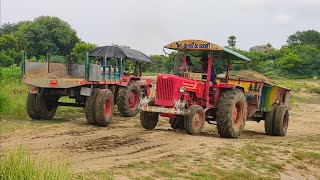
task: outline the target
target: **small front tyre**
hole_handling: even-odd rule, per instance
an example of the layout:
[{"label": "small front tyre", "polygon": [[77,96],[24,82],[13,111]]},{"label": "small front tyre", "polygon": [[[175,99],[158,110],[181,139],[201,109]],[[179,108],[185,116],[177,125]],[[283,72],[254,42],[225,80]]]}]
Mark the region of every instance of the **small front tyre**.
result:
[{"label": "small front tyre", "polygon": [[201,106],[197,105],[194,105],[189,108],[190,112],[190,114],[189,115],[185,117],[184,126],[185,126],[185,130],[188,134],[192,135],[196,135],[201,133],[204,126],[205,119],[205,115],[204,110]]},{"label": "small front tyre", "polygon": [[159,114],[157,113],[142,111],[140,113],[140,123],[141,125],[144,129],[151,130],[155,128],[158,122],[159,116]]}]

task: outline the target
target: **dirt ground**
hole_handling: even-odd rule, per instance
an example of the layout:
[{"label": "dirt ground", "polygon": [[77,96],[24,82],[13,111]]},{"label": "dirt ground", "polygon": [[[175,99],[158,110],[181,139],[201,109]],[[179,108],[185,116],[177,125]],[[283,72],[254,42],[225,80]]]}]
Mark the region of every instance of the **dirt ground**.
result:
[{"label": "dirt ground", "polygon": [[[192,136],[180,131],[172,130],[166,118],[162,118],[155,130],[149,131],[143,129],[139,123],[139,115],[133,118],[123,118],[116,111],[111,124],[105,128],[87,125],[84,115],[79,118],[71,118],[67,121],[45,125],[39,127],[9,132],[1,135],[3,148],[13,148],[22,144],[27,146],[35,156],[51,157],[59,161],[69,162],[73,170],[81,177],[96,177],[97,173],[104,171],[111,172],[112,178],[121,179],[150,177],[189,178],[218,177],[226,177],[217,175],[212,171],[227,172],[236,171],[247,172],[255,176],[243,176],[248,178],[314,179],[320,179],[320,99],[318,95],[316,100],[312,97],[307,97],[313,101],[299,102],[295,103],[291,106],[289,127],[286,137],[274,137],[265,135],[263,120],[259,123],[248,121],[243,134],[240,139],[228,139],[220,138],[214,125],[206,124],[203,133],[198,136]],[[162,172],[167,170],[173,172],[174,168],[179,169],[168,175],[154,172]],[[58,122],[63,114],[58,111],[55,118]],[[159,162],[169,162],[170,166],[164,165],[154,166]],[[205,171],[210,174],[200,175]],[[82,114],[81,110],[75,113]],[[207,165],[206,168],[200,165]],[[194,175],[195,171],[199,174]]]}]

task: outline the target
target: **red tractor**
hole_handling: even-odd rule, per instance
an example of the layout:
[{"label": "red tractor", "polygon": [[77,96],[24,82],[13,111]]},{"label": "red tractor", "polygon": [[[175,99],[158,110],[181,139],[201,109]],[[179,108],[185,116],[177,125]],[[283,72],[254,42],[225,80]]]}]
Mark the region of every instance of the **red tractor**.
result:
[{"label": "red tractor", "polygon": [[[26,62],[26,53],[24,53],[22,69],[23,75],[22,81],[30,87],[26,105],[28,114],[32,119],[52,119],[56,112],[58,106],[63,106],[84,107],[86,118],[89,124],[93,125],[106,126],[110,123],[113,115],[114,104],[117,104],[120,112],[124,116],[135,116],[139,111],[138,107],[140,99],[145,96],[150,95],[151,79],[141,77],[141,63],[152,63],[153,61],[146,55],[136,50],[114,46],[105,46],[94,49],[88,53],[85,58],[84,64],[72,64],[70,59],[65,63],[50,63],[50,56],[47,57],[47,62]],[[126,59],[136,62],[136,69],[133,74],[129,74],[124,71],[123,61]],[[60,102],[59,100],[63,95],[75,100],[75,103],[65,102]]]},{"label": "red tractor", "polygon": [[[248,58],[231,50],[206,41],[196,40],[185,40],[171,43],[165,46],[165,48],[179,51],[177,52],[174,75],[168,74],[162,74],[157,76],[155,98],[145,97],[140,102],[140,121],[143,128],[150,130],[155,128],[158,122],[159,115],[163,117],[168,117],[172,128],[184,130],[191,135],[200,134],[206,121],[210,124],[216,124],[219,133],[221,137],[232,138],[238,138],[242,132],[245,125],[246,120],[251,120],[258,121],[265,120],[265,127],[266,133],[270,135],[285,136],[288,127],[289,115],[287,106],[290,95],[290,89],[259,81],[246,79],[242,79],[238,77],[229,76],[232,61],[250,61]],[[220,78],[216,78],[213,65],[213,61],[226,61],[226,73],[224,77]],[[190,56],[201,58],[203,72],[194,72],[190,60]],[[183,59],[182,65],[179,69],[179,59]],[[179,57],[184,54],[183,58]]]}]

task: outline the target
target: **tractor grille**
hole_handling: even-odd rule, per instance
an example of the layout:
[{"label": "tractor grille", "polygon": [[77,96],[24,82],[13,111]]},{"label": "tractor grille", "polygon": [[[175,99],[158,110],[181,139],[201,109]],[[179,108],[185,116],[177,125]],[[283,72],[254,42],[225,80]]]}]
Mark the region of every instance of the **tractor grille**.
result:
[{"label": "tractor grille", "polygon": [[173,80],[169,79],[159,79],[157,80],[156,89],[156,99],[159,100],[172,101],[173,99]]}]

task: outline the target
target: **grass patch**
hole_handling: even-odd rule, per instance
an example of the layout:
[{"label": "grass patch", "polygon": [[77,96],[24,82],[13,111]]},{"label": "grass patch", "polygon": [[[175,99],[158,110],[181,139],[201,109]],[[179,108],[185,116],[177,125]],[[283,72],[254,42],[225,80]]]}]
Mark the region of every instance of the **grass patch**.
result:
[{"label": "grass patch", "polygon": [[246,144],[240,148],[238,148],[231,146],[221,148],[217,148],[217,150],[215,156],[218,157],[223,160],[222,164],[231,160],[236,161],[231,163],[233,164],[237,164],[236,168],[249,171],[253,173],[256,172],[260,173],[263,177],[273,176],[279,172],[282,168],[282,165],[278,163],[275,163],[275,159],[272,156],[273,152],[270,152],[274,149],[268,146],[264,146],[253,144]]},{"label": "grass patch", "polygon": [[306,161],[308,163],[315,165],[320,166],[320,153],[318,152],[301,151],[296,151],[293,153],[293,157],[297,159],[302,161]]},{"label": "grass patch", "polygon": [[72,179],[72,173],[66,164],[56,164],[52,162],[47,161],[36,158],[36,159],[32,157],[30,153],[27,149],[21,146],[17,149],[11,150],[2,150],[0,169],[0,179],[67,179]]},{"label": "grass patch", "polygon": [[93,172],[87,172],[78,175],[78,179],[91,179],[103,176],[109,179],[129,178],[130,179],[262,179],[264,178],[249,171],[245,171],[238,169],[224,169],[217,167],[215,162],[210,161],[208,158],[206,162],[195,161],[188,156],[184,155],[177,155],[169,158],[165,158],[161,161],[153,162],[152,163],[138,162],[132,163],[125,166],[112,168],[108,170],[104,170]]}]

